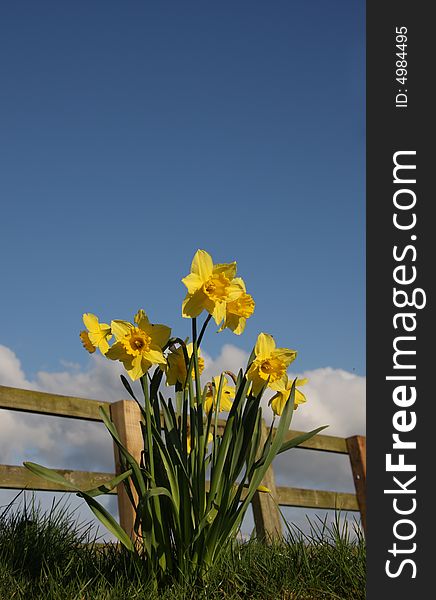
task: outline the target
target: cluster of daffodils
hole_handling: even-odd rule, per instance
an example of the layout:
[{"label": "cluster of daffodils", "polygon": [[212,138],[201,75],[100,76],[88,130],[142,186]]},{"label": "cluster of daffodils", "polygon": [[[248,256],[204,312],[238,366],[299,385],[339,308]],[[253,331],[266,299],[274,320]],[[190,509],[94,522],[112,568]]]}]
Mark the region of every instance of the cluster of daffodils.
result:
[{"label": "cluster of daffodils", "polygon": [[[228,542],[236,538],[246,512],[257,493],[274,493],[262,484],[275,456],[304,443],[325,427],[287,438],[294,409],[306,399],[296,387],[306,380],[290,382],[287,370],[296,357],[297,351],[276,346],[274,338],[266,333],[260,333],[246,367],[236,374],[226,371],[205,381],[205,362],[199,350],[207,327],[215,324],[219,332],[228,328],[238,336],[245,330],[247,320],[254,312],[255,304],[242,279],[237,276],[237,263],[215,264],[207,251],[198,250],[193,259],[190,273],[181,280],[188,289],[182,307],[182,316],[192,321],[192,339],[173,337],[169,326],[152,323],[141,308],[131,321],[117,320],[105,323],[92,313],[83,314],[85,329],[80,335],[84,347],[91,353],[99,351],[107,358],[121,363],[133,381],[140,380],[139,390],[134,390],[126,377],[120,376],[125,389],[137,404],[142,443],[133,453],[118,430],[118,419],[104,406],[99,406],[99,413],[117,448],[119,468],[115,477],[90,490],[83,490],[54,470],[29,462],[24,464],[33,474],[78,493],[100,521],[124,547],[142,561],[145,578],[153,583],[156,590],[169,582],[200,581],[219,559]],[[96,498],[115,489],[124,490],[121,515],[129,516],[119,523]],[[269,389],[270,405],[277,416],[267,428],[262,415],[263,394]],[[172,387],[174,394],[163,394],[160,387],[165,384]],[[205,312],[198,334],[196,320]],[[227,413],[225,420],[219,422],[218,414]],[[142,393],[143,399],[137,399],[137,392]]]},{"label": "cluster of daffodils", "polygon": [[[87,313],[82,316],[86,329],[79,334],[84,346],[91,354],[98,349],[106,358],[121,362],[132,380],[141,379],[154,364],[165,372],[167,385],[186,386],[188,379],[188,370],[186,358],[190,359],[194,351],[193,343],[187,342],[176,344],[177,339],[171,337],[171,329],[166,325],[150,323],[145,311],[140,309],[135,316],[133,323],[121,320],[114,320],[109,324],[101,323],[95,315]],[[248,294],[243,279],[236,276],[237,267],[236,262],[219,264],[214,264],[211,256],[205,250],[198,250],[193,259],[190,273],[181,280],[188,290],[182,305],[182,317],[196,319],[205,310],[208,314],[204,327],[213,318],[220,331],[228,328],[238,336],[244,331],[247,319],[253,314],[255,306],[252,296]],[[291,392],[292,383],[288,378],[287,369],[296,356],[296,351],[285,348],[277,348],[273,336],[260,332],[254,350],[253,359],[246,372],[247,380],[251,381],[250,392],[256,397],[267,387],[275,392],[270,402],[274,414],[281,415]],[[235,395],[235,388],[229,384],[228,378],[223,375],[206,384],[204,407],[206,413],[212,411],[229,412]],[[296,388],[294,407],[306,401],[305,396]],[[204,361],[198,350],[198,373],[203,373]],[[303,385],[307,380],[297,380],[296,385]],[[217,394],[222,379],[219,400]]]}]

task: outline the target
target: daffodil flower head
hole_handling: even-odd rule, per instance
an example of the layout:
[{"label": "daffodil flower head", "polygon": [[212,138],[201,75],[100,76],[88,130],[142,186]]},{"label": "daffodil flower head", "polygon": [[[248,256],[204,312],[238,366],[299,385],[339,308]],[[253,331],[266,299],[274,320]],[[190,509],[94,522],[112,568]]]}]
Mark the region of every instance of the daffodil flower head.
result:
[{"label": "daffodil flower head", "polygon": [[[167,368],[166,372],[167,380],[167,385],[176,385],[177,382],[183,385],[185,384],[187,375],[187,366],[186,364],[182,346],[179,346],[171,350],[167,357]],[[199,374],[201,375],[204,369],[204,358],[201,356],[199,348],[198,353],[198,362]],[[186,346],[188,357],[190,359],[193,352],[193,344],[189,342]],[[195,375],[194,370],[192,370],[192,376],[194,379]]]},{"label": "daffodil flower head", "polygon": [[116,339],[116,341],[106,354],[108,359],[121,361],[132,380],[136,380],[143,376],[153,364],[159,365],[164,369],[166,365],[166,359],[163,353],[162,349],[168,341],[171,332],[170,328],[164,325],[150,323],[144,311],[140,310],[135,317],[136,326],[126,321],[118,320],[111,321],[111,329]]},{"label": "daffodil flower head", "polygon": [[182,316],[186,318],[194,318],[200,315],[204,309],[212,316],[218,326],[226,317],[226,304],[237,299],[244,291],[239,281],[235,279],[237,265],[236,262],[221,264],[214,264],[211,256],[205,250],[197,250],[192,262],[190,274],[182,279],[188,291],[182,306]]},{"label": "daffodil flower head", "polygon": [[[280,387],[275,395],[271,398],[270,403],[272,409],[275,414],[279,416],[281,415],[291,392],[293,382],[290,380],[288,380],[283,387]],[[297,386],[301,386],[306,384],[309,379],[305,378],[303,379],[297,379],[295,389],[294,410],[296,410],[299,405],[306,402],[307,400],[305,396],[301,391],[297,389]]]},{"label": "daffodil flower head", "polygon": [[219,412],[226,412],[230,411],[235,394],[235,388],[228,385],[228,380],[224,375],[221,390],[220,396],[218,399],[218,394],[221,376],[214,376],[212,383],[208,384],[205,398],[204,407],[205,412],[208,413],[212,410],[216,411],[219,403]]},{"label": "daffodil flower head", "polygon": [[99,323],[99,319],[92,313],[85,313],[83,316],[83,322],[88,331],[81,331],[80,336],[83,344],[86,350],[91,353],[95,351],[98,347],[104,356],[109,349],[108,339],[109,341],[112,336],[111,327],[105,323]]},{"label": "daffodil flower head", "polygon": [[252,382],[252,394],[257,396],[265,385],[274,390],[278,390],[286,384],[287,378],[286,370],[290,363],[296,358],[297,352],[286,348],[277,348],[274,340],[271,335],[264,333],[260,333],[257,339],[254,351],[255,357],[247,372],[247,379]]}]

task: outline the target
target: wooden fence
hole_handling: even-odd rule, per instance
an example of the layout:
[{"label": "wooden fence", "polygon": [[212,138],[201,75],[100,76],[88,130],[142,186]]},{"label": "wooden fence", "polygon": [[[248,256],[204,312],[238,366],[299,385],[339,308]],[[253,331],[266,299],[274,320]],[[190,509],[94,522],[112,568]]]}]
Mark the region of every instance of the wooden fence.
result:
[{"label": "wooden fence", "polygon": [[[282,506],[327,509],[338,509],[348,511],[360,511],[363,530],[366,531],[366,438],[362,436],[355,436],[347,438],[319,434],[297,447],[313,450],[348,455],[354,479],[356,494],[276,486],[272,466],[267,472],[263,484],[271,490],[271,494],[257,493],[252,502],[253,512],[257,535],[261,537],[268,535],[274,537],[281,534],[280,518],[276,503]],[[100,405],[108,407],[112,418],[119,432],[122,442],[139,461],[142,439],[139,425],[140,415],[139,408],[133,400],[122,400],[113,403],[0,386],[0,408],[9,410],[94,421],[101,421],[99,410]],[[67,491],[59,486],[34,475],[24,467],[0,464],[0,488],[52,491]],[[90,489],[114,477],[114,473],[91,472],[59,469],[59,472],[80,489]],[[123,486],[118,487],[118,502],[120,523],[125,530],[132,533],[133,523],[133,512]],[[288,430],[286,441],[300,434],[300,431]],[[118,450],[114,450],[115,472],[119,472]],[[220,419],[217,426],[222,430],[226,422]],[[266,436],[266,427],[263,423],[263,435]]]}]

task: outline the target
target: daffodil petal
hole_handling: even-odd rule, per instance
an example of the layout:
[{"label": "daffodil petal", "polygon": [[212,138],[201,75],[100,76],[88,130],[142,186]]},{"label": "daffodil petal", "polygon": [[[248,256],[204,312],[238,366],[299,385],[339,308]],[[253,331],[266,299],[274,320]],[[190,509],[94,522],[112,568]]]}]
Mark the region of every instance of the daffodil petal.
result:
[{"label": "daffodil petal", "polygon": [[235,394],[236,392],[235,387],[231,387],[226,385],[224,391],[225,394],[228,399],[233,399],[235,398]]},{"label": "daffodil petal", "polygon": [[255,350],[256,358],[261,358],[259,359],[268,358],[272,354],[276,347],[275,341],[271,335],[264,333],[260,333],[257,339]]},{"label": "daffodil petal", "polygon": [[119,342],[114,343],[105,354],[106,357],[112,360],[118,360],[123,362],[132,358],[131,356],[126,353],[124,346]]},{"label": "daffodil petal", "polygon": [[217,302],[213,310],[212,315],[217,325],[221,325],[219,324],[225,319],[226,315],[226,306],[225,302]]},{"label": "daffodil petal", "polygon": [[83,317],[83,322],[85,326],[90,331],[100,330],[99,329],[99,321],[97,317],[94,314],[90,313],[84,313],[82,319]]},{"label": "daffodil petal", "polygon": [[152,343],[162,347],[168,342],[171,332],[171,328],[165,325],[159,324],[152,324],[147,321],[143,320],[138,324],[139,328],[152,338]]},{"label": "daffodil petal", "polygon": [[153,364],[166,364],[167,361],[160,348],[154,347],[156,348],[151,348],[143,353],[142,355],[145,359]]},{"label": "daffodil petal", "polygon": [[191,272],[197,274],[200,278],[203,283],[207,281],[212,274],[213,270],[213,262],[212,258],[206,251],[202,250],[198,250],[194,256],[191,266]]},{"label": "daffodil petal", "polygon": [[192,295],[188,294],[185,299],[182,305],[182,316],[186,318],[194,318],[200,315],[200,314],[204,308],[206,297],[202,291],[198,291]]},{"label": "daffodil petal", "polygon": [[295,398],[295,404],[296,406],[300,404],[305,403],[307,400],[305,396],[300,390],[296,389]]},{"label": "daffodil petal", "polygon": [[220,401],[220,412],[226,412],[230,411],[232,406],[232,402],[229,398],[224,395],[222,395]]},{"label": "daffodil petal", "polygon": [[97,331],[89,331],[88,335],[90,340],[92,344],[96,347],[98,346],[102,339],[105,339],[105,335],[99,330]]},{"label": "daffodil petal", "polygon": [[258,365],[254,361],[250,366],[247,372],[247,379],[251,380],[252,384],[251,389],[251,393],[255,396],[257,396],[265,383],[265,380],[259,376],[259,372]]},{"label": "daffodil petal", "polygon": [[278,358],[282,361],[288,366],[295,359],[297,355],[296,351],[285,348],[278,348],[274,350],[273,355]]},{"label": "daffodil petal", "polygon": [[233,329],[232,328],[233,333],[237,335],[241,335],[245,329],[247,319],[244,317],[239,317],[239,322],[237,326]]},{"label": "daffodil petal", "polygon": [[275,389],[280,392],[290,394],[290,392],[293,382],[289,380],[287,374],[285,374],[285,376],[280,379],[276,381],[276,387]]},{"label": "daffodil petal", "polygon": [[225,327],[230,329],[234,334],[239,335],[244,331],[247,319],[245,317],[241,317],[235,314],[227,313],[225,324],[222,326],[221,331]]},{"label": "daffodil petal", "polygon": [[190,274],[183,278],[182,281],[187,288],[188,292],[188,294],[192,294],[194,293],[201,288],[204,282],[200,276],[196,273],[190,273]]},{"label": "daffodil petal", "polygon": [[105,337],[99,342],[98,347],[104,356],[105,355],[106,355],[110,347],[107,341],[106,337]]},{"label": "daffodil petal", "polygon": [[132,380],[136,380],[140,378],[146,371],[145,369],[144,371],[142,357],[143,356],[139,355],[135,356],[131,362],[131,367],[128,369],[126,369],[129,375],[132,379]]},{"label": "daffodil petal", "polygon": [[272,399],[271,402],[271,408],[276,415],[280,416],[282,413],[287,400],[282,393],[278,392],[280,393],[275,394]]},{"label": "daffodil petal", "polygon": [[136,323],[138,327],[143,329],[145,326],[149,324],[149,320],[144,310],[143,309],[139,309],[134,318],[134,322]]},{"label": "daffodil petal", "polygon": [[116,340],[118,341],[128,335],[133,326],[129,322],[121,320],[112,320],[111,323],[111,328],[112,332],[115,336]]},{"label": "daffodil petal", "polygon": [[206,413],[209,413],[212,408],[213,402],[213,398],[212,394],[208,394],[206,397],[204,404],[204,409]]},{"label": "daffodil petal", "polygon": [[243,279],[239,277],[235,277],[232,281],[232,284],[239,287],[245,294],[246,292],[246,287],[245,283]]},{"label": "daffodil petal", "polygon": [[171,328],[165,325],[159,324],[153,324],[148,331],[149,334],[152,339],[152,343],[157,345],[162,348],[168,342],[171,332]]},{"label": "daffodil petal", "polygon": [[229,302],[232,302],[236,300],[241,297],[244,292],[242,288],[238,285],[233,283],[233,280],[228,287],[227,292],[227,297]]},{"label": "daffodil petal", "polygon": [[286,374],[284,374],[281,378],[276,380],[273,382],[269,383],[269,386],[272,390],[277,391],[282,391],[286,386],[288,379]]}]

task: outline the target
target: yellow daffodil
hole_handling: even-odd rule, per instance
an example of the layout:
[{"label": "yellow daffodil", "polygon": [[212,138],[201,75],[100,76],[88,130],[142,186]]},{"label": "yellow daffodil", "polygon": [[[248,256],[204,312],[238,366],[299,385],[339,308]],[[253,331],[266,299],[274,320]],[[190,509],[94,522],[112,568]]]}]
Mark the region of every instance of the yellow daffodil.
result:
[{"label": "yellow daffodil", "polygon": [[[228,385],[228,381],[226,377],[223,377],[223,382],[219,405],[219,412],[226,412],[230,411],[235,394],[235,388]],[[204,409],[206,413],[209,413],[212,408],[216,410],[218,403],[217,395],[220,381],[220,376],[214,376],[212,384],[208,384],[208,389],[204,404]]]},{"label": "yellow daffodil", "polygon": [[[178,382],[184,385],[187,377],[187,368],[182,347],[180,346],[171,351],[167,358],[167,369],[166,373],[167,377],[167,385],[174,385]],[[200,349],[198,352],[198,365],[200,375],[204,369],[204,360],[200,353]],[[188,358],[191,358],[193,350],[193,343],[187,343],[186,347]],[[195,376],[193,368],[192,373],[192,377]]]},{"label": "yellow daffodil", "polygon": [[278,390],[286,384],[287,378],[287,368],[297,355],[296,351],[285,348],[277,348],[274,340],[272,336],[264,333],[260,333],[255,346],[255,357],[247,373],[247,379],[252,381],[252,394],[257,395],[268,380],[268,387],[274,390]]},{"label": "yellow daffodil", "polygon": [[111,329],[116,339],[116,341],[105,355],[112,360],[118,360],[122,362],[132,380],[136,380],[146,373],[153,364],[157,364],[163,367],[167,364],[161,348],[167,343],[171,332],[170,328],[164,325],[150,323],[144,311],[140,310],[135,317],[136,326],[128,322],[120,320],[115,320],[111,322]]},{"label": "yellow daffodil", "polygon": [[239,279],[235,279],[236,271],[236,262],[221,264],[214,264],[211,256],[205,250],[197,250],[191,265],[191,273],[182,279],[188,291],[182,306],[182,315],[186,318],[193,318],[198,316],[204,309],[211,314],[218,325],[226,318],[226,303],[234,301],[244,292]]},{"label": "yellow daffodil", "polygon": [[[190,434],[188,434],[187,439],[187,450],[188,454],[191,453],[192,448],[191,445],[191,438]],[[213,436],[210,432],[208,435],[207,445],[213,441]]]},{"label": "yellow daffodil", "polygon": [[83,344],[86,350],[91,353],[98,347],[104,356],[109,349],[108,341],[112,336],[111,327],[107,324],[103,323],[99,323],[99,319],[93,314],[89,313],[85,313],[83,316],[83,321],[88,331],[82,331],[80,335]]},{"label": "yellow daffodil", "polygon": [[[280,416],[290,395],[291,390],[293,381],[288,380],[284,386],[279,388],[276,394],[271,398],[270,404],[272,409],[275,414]],[[306,378],[297,380],[296,383],[295,393],[294,408],[295,410],[299,404],[306,402],[306,396],[296,387],[306,384],[308,380]]]},{"label": "yellow daffodil", "polygon": [[246,289],[244,281],[240,278],[235,278],[233,282],[240,285],[243,292],[238,298],[226,304],[226,314],[225,321],[220,330],[227,328],[231,329],[235,334],[239,335],[244,331],[247,319],[254,313],[255,303],[251,295],[246,293]]}]

